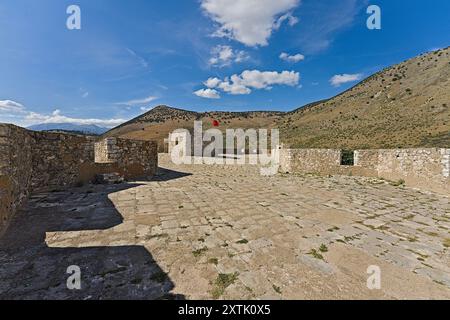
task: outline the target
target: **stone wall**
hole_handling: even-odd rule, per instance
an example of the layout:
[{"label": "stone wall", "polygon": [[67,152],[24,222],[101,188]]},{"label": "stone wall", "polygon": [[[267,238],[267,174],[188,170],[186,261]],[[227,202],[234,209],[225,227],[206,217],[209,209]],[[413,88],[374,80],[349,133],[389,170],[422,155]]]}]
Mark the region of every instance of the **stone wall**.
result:
[{"label": "stone wall", "polygon": [[75,135],[60,133],[36,132],[28,132],[34,138],[34,143],[32,147],[32,168],[33,172],[32,179],[32,191],[38,191],[55,188],[62,188],[84,183],[93,177],[85,177],[82,169],[94,166],[94,149],[95,137],[91,137],[79,135]]},{"label": "stone wall", "polygon": [[109,138],[107,138],[102,140],[95,143],[94,146],[94,158],[96,163],[111,163],[115,162],[111,159],[110,155],[114,147],[113,144],[113,140]]},{"label": "stone wall", "polygon": [[402,179],[408,185],[421,188],[439,192],[444,192],[450,195],[450,180],[449,176],[450,158],[450,149],[401,149],[397,150],[378,150],[378,161],[376,165],[377,176],[394,181]]},{"label": "stone wall", "polygon": [[341,150],[321,149],[280,149],[280,162],[281,171],[286,172],[298,172],[307,173],[328,174],[335,171],[340,166],[341,156]]},{"label": "stone wall", "polygon": [[311,173],[327,175],[330,174],[349,174],[363,176],[383,178],[387,180],[395,181],[404,180],[406,185],[442,193],[450,194],[450,181],[449,177],[450,169],[450,149],[414,149],[370,150],[357,150],[354,154],[354,166],[341,166],[341,150],[305,149],[282,149],[280,152],[280,171],[291,173]]},{"label": "stone wall", "polygon": [[0,233],[4,229],[11,217],[23,203],[31,192],[51,190],[80,185],[94,180],[97,174],[116,172],[128,179],[152,176],[156,173],[158,159],[157,148],[157,143],[153,141],[136,141],[124,139],[110,139],[96,143],[97,137],[59,133],[35,132],[11,125],[0,124]]},{"label": "stone wall", "polygon": [[0,125],[0,234],[7,224],[12,215],[24,202],[28,196],[31,188],[32,174],[31,168],[32,166],[32,153],[31,149],[33,144],[33,139],[24,129],[14,126]]},{"label": "stone wall", "polygon": [[103,167],[109,167],[105,164],[113,164],[117,167],[117,171],[126,177],[150,176],[156,173],[158,156],[157,143],[153,141],[148,141],[132,140],[117,138],[108,138],[95,143],[95,162],[99,164],[104,164]]}]

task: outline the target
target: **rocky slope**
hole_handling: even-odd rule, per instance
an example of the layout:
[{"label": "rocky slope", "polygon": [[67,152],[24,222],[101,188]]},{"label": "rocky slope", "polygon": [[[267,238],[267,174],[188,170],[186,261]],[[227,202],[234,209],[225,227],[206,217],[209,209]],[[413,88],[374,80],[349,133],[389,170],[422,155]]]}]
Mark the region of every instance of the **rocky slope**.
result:
[{"label": "rocky slope", "polygon": [[280,129],[282,142],[294,148],[333,148],[352,149],[367,148],[450,147],[450,48],[425,54],[385,69],[369,77],[352,88],[333,98],[316,102],[287,113],[266,111],[260,112],[209,112],[201,113],[160,106],[108,132],[104,136],[120,136],[137,139],[155,139],[159,142],[162,152],[163,140],[174,130],[180,128],[192,129],[194,120],[203,120],[205,130],[210,128],[214,120],[219,121],[221,131],[230,128],[269,128],[276,127]]},{"label": "rocky slope", "polygon": [[288,113],[278,124],[280,128],[284,142],[294,147],[330,148],[363,148],[450,147],[450,48],[440,50],[419,56],[384,70],[370,77],[338,96],[323,102]]}]

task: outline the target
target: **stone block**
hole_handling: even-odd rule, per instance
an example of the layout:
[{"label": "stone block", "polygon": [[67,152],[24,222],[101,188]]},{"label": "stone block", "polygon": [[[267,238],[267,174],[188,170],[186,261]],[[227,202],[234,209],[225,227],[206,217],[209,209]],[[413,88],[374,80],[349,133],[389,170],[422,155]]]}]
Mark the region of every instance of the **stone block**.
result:
[{"label": "stone block", "polygon": [[95,183],[102,184],[116,184],[123,183],[125,178],[118,173],[107,173],[105,174],[100,174],[96,175],[95,179]]}]

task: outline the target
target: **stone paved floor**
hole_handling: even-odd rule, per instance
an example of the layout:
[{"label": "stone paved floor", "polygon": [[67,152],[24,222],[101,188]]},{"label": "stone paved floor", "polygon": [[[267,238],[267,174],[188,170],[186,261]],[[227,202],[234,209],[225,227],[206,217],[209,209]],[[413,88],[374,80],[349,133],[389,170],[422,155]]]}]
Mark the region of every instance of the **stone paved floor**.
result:
[{"label": "stone paved floor", "polygon": [[[259,175],[256,166],[174,166],[161,155],[159,175],[151,181],[109,186],[91,185],[68,191],[57,191],[34,195],[22,212],[17,215],[7,233],[0,241],[0,299],[56,298],[61,299],[196,299],[219,298],[246,299],[355,299],[450,298],[450,212],[449,197],[391,185],[385,181],[354,177],[279,176],[265,177]],[[66,268],[71,265],[79,265],[82,272],[82,290],[71,291],[66,288]],[[380,266],[381,272],[381,290],[369,290],[366,286],[368,265]]]}]

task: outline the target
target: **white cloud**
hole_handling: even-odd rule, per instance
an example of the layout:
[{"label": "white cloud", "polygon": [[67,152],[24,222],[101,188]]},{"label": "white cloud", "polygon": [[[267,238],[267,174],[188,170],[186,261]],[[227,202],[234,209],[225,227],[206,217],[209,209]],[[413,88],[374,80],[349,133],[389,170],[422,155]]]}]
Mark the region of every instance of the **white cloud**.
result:
[{"label": "white cloud", "polygon": [[50,115],[41,114],[33,112],[30,112],[25,116],[24,121],[29,124],[52,123],[66,123],[83,124],[88,125],[93,124],[110,128],[126,122],[126,119],[97,119],[93,118],[89,119],[75,118],[69,117],[62,115],[60,110],[57,109]]},{"label": "white cloud", "polygon": [[10,100],[0,100],[0,122],[3,121],[13,123],[25,127],[35,124],[48,123],[63,123],[86,124],[94,124],[110,128],[118,125],[127,121],[124,119],[98,119],[92,118],[86,119],[69,117],[62,115],[60,110],[55,110],[51,115],[36,113],[37,112],[28,111],[25,106],[17,102]]},{"label": "white cloud", "polygon": [[267,88],[272,85],[284,85],[293,86],[298,85],[299,79],[299,73],[292,71],[281,71],[283,72],[269,71],[263,72],[256,70],[245,70],[239,77],[234,79],[233,82],[237,82],[242,84],[248,87],[252,87],[258,89],[263,89]]},{"label": "white cloud", "polygon": [[300,0],[232,0],[201,0],[201,7],[210,18],[220,25],[214,36],[227,37],[240,42],[248,46],[264,46],[268,44],[268,40],[272,34],[273,31],[278,29],[283,22],[287,20],[290,25],[297,23],[298,19],[292,16],[291,11],[299,4]]},{"label": "white cloud", "polygon": [[350,82],[358,81],[362,79],[362,74],[340,74],[342,75],[337,75],[333,76],[330,80],[330,82],[332,85],[337,87],[343,84]]},{"label": "white cloud", "polygon": [[284,15],[283,15],[278,19],[274,25],[274,27],[277,31],[280,28],[283,22],[287,21],[289,26],[293,26],[297,24],[299,21],[300,20],[296,17],[291,14],[293,13],[288,13]]},{"label": "white cloud", "polygon": [[251,57],[244,51],[233,50],[232,47],[225,45],[218,45],[211,50],[211,57],[209,61],[209,65],[223,67],[231,65],[233,63],[239,63],[247,60]]},{"label": "white cloud", "polygon": [[138,63],[145,69],[149,67],[149,63],[142,57],[137,54],[134,50],[127,48],[126,47],[127,52],[133,57],[137,59]]},{"label": "white cloud", "polygon": [[251,89],[240,83],[239,79],[235,74],[232,78],[231,83],[227,78],[218,85],[218,88],[230,94],[235,95],[242,95],[249,94],[253,91]]},{"label": "white cloud", "polygon": [[5,112],[20,113],[24,112],[25,108],[23,105],[15,101],[9,100],[0,100],[0,112]]},{"label": "white cloud", "polygon": [[204,85],[208,87],[209,88],[214,88],[218,86],[218,85],[223,81],[216,77],[212,78],[209,78],[206,82],[205,80]]},{"label": "white cloud", "polygon": [[82,94],[82,98],[87,98],[89,96],[89,92],[85,92]]},{"label": "white cloud", "polygon": [[259,90],[264,89],[270,90],[275,85],[281,85],[296,86],[299,84],[300,76],[298,72],[290,71],[284,71],[280,72],[272,71],[246,70],[239,75],[235,74],[230,77],[227,77],[223,80],[216,78],[209,78],[204,84],[210,89],[205,89],[203,90],[218,89],[230,94],[239,95],[250,94],[254,88]]},{"label": "white cloud", "polygon": [[118,105],[125,105],[130,106],[144,104],[149,103],[153,101],[158,99],[158,97],[154,96],[150,96],[140,99],[130,100],[130,101],[115,103]]},{"label": "white cloud", "polygon": [[214,89],[206,88],[208,89],[201,89],[194,92],[195,95],[199,97],[211,99],[219,99],[220,97],[220,95],[218,91]]},{"label": "white cloud", "polygon": [[301,54],[290,55],[284,52],[280,54],[280,59],[281,59],[288,62],[292,63],[296,63],[301,61],[305,59],[305,56]]}]

